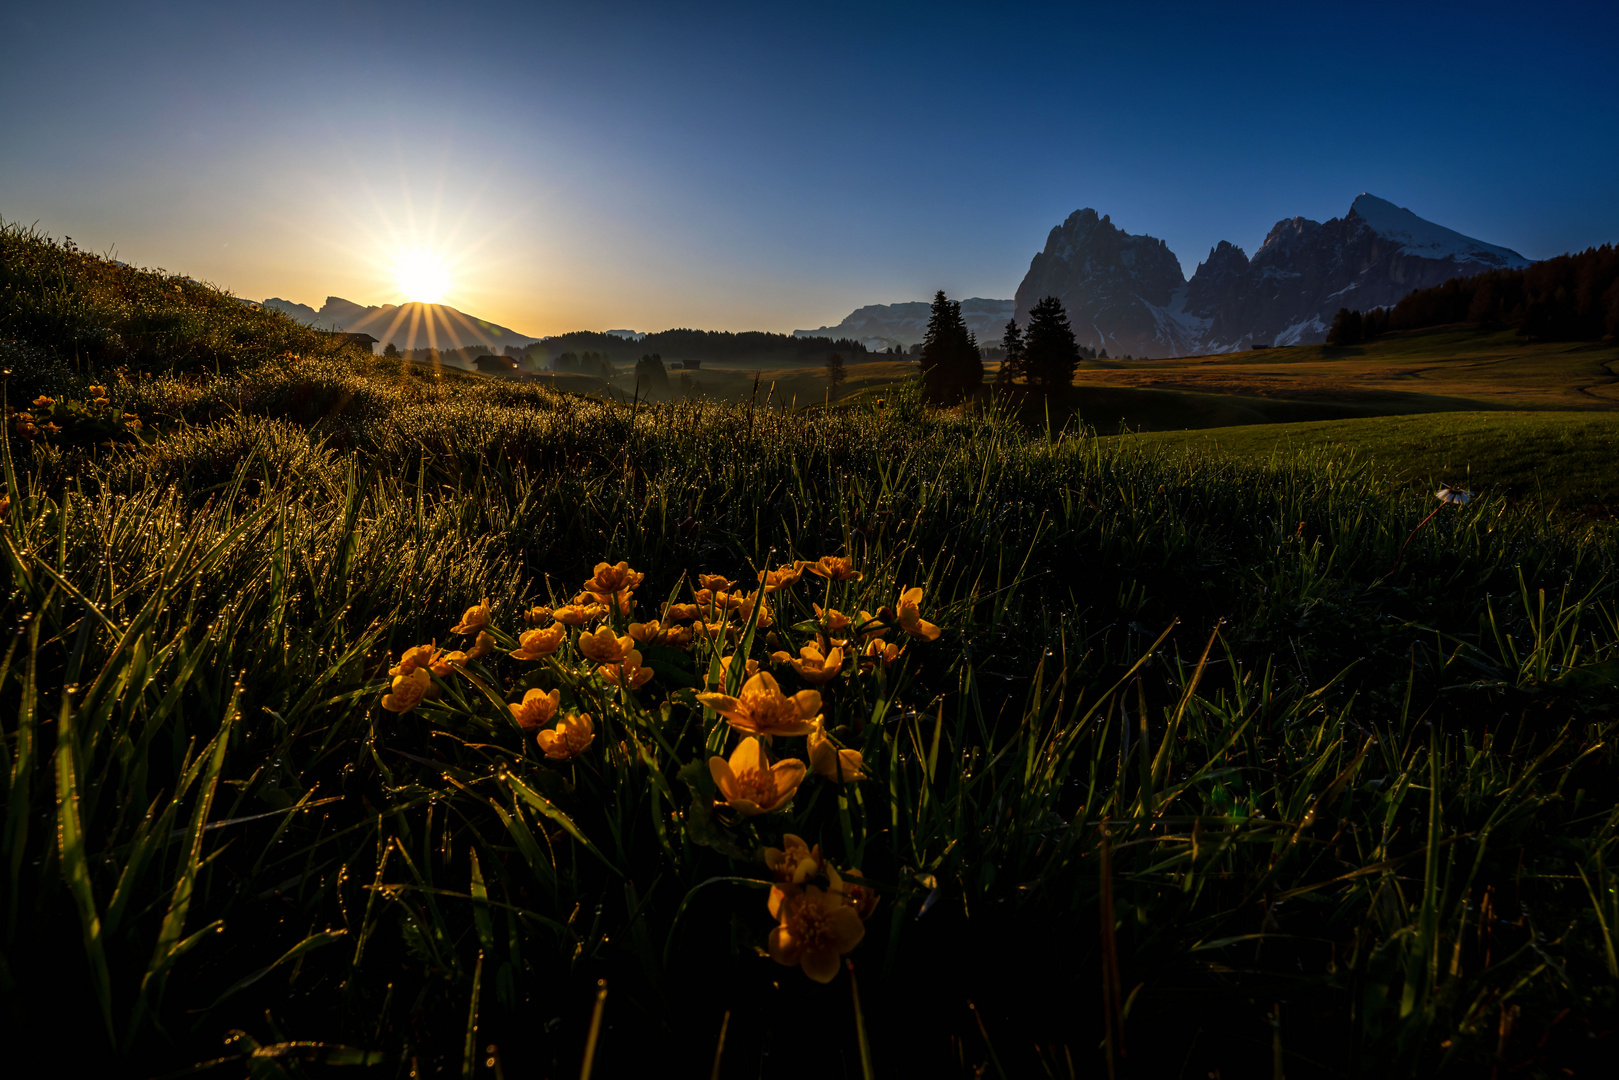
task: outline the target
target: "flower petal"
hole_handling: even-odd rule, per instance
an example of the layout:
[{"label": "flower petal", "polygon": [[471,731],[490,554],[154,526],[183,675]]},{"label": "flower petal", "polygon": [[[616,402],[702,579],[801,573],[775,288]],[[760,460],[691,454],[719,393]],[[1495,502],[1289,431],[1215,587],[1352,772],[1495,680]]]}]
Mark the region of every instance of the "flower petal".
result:
[{"label": "flower petal", "polygon": [[722,693],[705,692],[695,695],[700,703],[722,716],[732,719],[739,718],[742,714],[742,702],[738,699]]},{"label": "flower petal", "polygon": [[737,790],[737,783],[735,774],[730,764],[725,758],[718,756],[712,756],[709,760],[710,773],[718,789],[729,799],[729,795]]},{"label": "flower petal", "polygon": [[760,671],[747,680],[742,689],[744,695],[751,692],[762,693],[779,693],[780,689],[779,684],[768,671]]},{"label": "flower petal", "polygon": [[829,911],[829,920],[826,931],[830,942],[839,954],[851,951],[862,941],[865,933],[865,926],[855,907],[846,903]]},{"label": "flower petal", "polygon": [[839,961],[840,955],[837,951],[830,949],[820,949],[813,952],[803,953],[801,962],[803,970],[808,977],[823,984],[828,983],[837,975],[840,965]]},{"label": "flower petal", "polygon": [[768,950],[773,960],[784,966],[798,966],[803,954],[802,945],[794,938],[789,929],[783,926],[777,926],[771,930],[768,941]]},{"label": "flower petal", "polygon": [[765,751],[759,739],[750,736],[742,740],[730,756],[729,765],[732,772],[737,773],[749,768],[762,770],[768,767]]}]

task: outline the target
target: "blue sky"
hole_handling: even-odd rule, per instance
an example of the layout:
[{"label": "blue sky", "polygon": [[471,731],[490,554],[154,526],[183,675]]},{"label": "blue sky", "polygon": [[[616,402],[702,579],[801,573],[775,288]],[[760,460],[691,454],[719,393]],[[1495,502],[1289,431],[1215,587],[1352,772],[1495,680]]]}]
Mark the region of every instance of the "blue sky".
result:
[{"label": "blue sky", "polygon": [[0,6],[0,38],[12,43],[0,80],[0,214],[130,261],[191,274],[256,299],[274,295],[318,306],[329,293],[368,304],[406,300],[391,268],[402,250],[430,248],[452,271],[447,302],[531,334],[604,327],[786,330],[836,322],[858,305],[950,295],[1009,297],[1050,228],[1082,205],[1110,214],[1119,227],[1164,238],[1189,274],[1218,239],[1254,250],[1279,218],[1340,216],[1366,190],[1458,231],[1541,258],[1619,237],[1619,4],[1106,5],[270,4],[58,4]]}]

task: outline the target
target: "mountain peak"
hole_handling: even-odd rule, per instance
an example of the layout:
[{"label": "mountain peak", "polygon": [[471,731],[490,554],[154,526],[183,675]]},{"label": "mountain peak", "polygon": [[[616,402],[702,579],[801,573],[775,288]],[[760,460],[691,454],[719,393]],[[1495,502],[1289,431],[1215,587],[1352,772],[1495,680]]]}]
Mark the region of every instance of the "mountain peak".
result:
[{"label": "mountain peak", "polygon": [[442,304],[411,302],[401,305],[362,305],[338,296],[329,296],[318,312],[308,306],[278,298],[265,299],[263,306],[281,311],[304,324],[320,329],[370,333],[380,341],[406,349],[428,346],[451,349],[473,346],[497,351],[507,345],[520,346],[539,340]]},{"label": "mountain peak", "polygon": [[1227,241],[1217,244],[1187,282],[1167,245],[1154,237],[1126,233],[1092,208],[1076,210],[1050,232],[1044,250],[1035,255],[1015,297],[1020,322],[1039,298],[1056,295],[1063,301],[1076,335],[1083,344],[1104,346],[1112,353],[1156,356],[1228,351],[1257,343],[1280,345],[1321,341],[1340,307],[1364,310],[1391,306],[1411,291],[1487,270],[1529,265],[1521,254],[1444,228],[1375,195],[1362,192],[1345,215],[1322,222],[1299,216],[1278,220],[1252,258]]},{"label": "mountain peak", "polygon": [[1036,254],[1015,296],[1017,321],[1025,324],[1034,305],[1048,295],[1062,299],[1079,343],[1119,353],[1160,356],[1187,352],[1204,326],[1185,317],[1184,305],[1186,281],[1178,261],[1160,238],[1128,233],[1090,207],[1075,211],[1049,233],[1044,250]]},{"label": "mountain peak", "polygon": [[1432,259],[1454,259],[1459,262],[1483,263],[1492,268],[1529,266],[1529,260],[1513,250],[1483,242],[1426,220],[1409,210],[1369,193],[1361,193],[1354,201],[1345,219],[1357,218],[1379,236],[1397,243],[1409,254]]}]

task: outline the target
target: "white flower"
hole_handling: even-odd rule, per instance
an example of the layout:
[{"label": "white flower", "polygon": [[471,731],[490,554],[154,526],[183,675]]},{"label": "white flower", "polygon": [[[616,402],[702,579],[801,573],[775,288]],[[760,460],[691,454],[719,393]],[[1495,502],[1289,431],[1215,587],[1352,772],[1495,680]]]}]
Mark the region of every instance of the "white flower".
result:
[{"label": "white flower", "polygon": [[1474,495],[1469,491],[1458,489],[1453,489],[1447,486],[1440,488],[1436,494],[1437,498],[1443,503],[1468,504]]}]

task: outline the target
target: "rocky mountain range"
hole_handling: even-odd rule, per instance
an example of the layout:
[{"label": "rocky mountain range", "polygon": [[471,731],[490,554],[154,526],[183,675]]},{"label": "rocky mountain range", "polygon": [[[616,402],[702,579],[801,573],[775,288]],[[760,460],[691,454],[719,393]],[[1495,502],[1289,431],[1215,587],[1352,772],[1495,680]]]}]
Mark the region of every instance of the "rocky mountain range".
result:
[{"label": "rocky mountain range", "polygon": [[[839,324],[811,330],[793,330],[794,336],[857,340],[873,351],[896,347],[908,348],[921,342],[925,334],[931,306],[926,300],[891,304],[868,305],[857,309]],[[1013,317],[1013,301],[973,297],[961,301],[963,320],[982,345],[992,346],[1002,338],[1006,322]]]},{"label": "rocky mountain range", "polygon": [[281,311],[306,324],[321,329],[371,334],[384,346],[391,342],[401,349],[426,348],[452,349],[467,346],[485,346],[498,353],[507,345],[520,347],[539,340],[441,304],[411,303],[400,305],[363,306],[332,295],[318,311],[306,305],[279,298],[267,298],[262,306]]},{"label": "rocky mountain range", "polygon": [[1163,240],[1122,231],[1093,209],[1080,209],[1051,231],[1044,250],[1036,254],[1015,296],[1016,317],[1023,323],[1034,303],[1051,294],[1062,300],[1079,342],[1117,356],[1162,357],[1228,351],[1254,346],[1320,342],[1340,306],[1364,310],[1393,304],[1413,289],[1427,288],[1454,277],[1528,265],[1529,261],[1514,251],[1461,235],[1375,196],[1362,193],[1344,216],[1321,223],[1300,217],[1277,222],[1251,260],[1240,247],[1221,241],[1188,281]]}]

